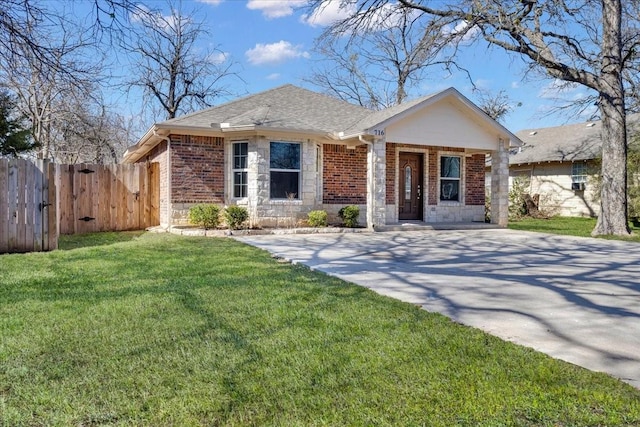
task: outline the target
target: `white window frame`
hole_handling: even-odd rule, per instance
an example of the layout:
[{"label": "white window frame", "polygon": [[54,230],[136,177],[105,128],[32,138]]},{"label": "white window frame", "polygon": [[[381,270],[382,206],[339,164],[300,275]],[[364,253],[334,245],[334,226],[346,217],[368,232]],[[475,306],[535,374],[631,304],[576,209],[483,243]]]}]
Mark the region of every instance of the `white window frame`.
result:
[{"label": "white window frame", "polygon": [[[235,199],[245,199],[248,195],[248,141],[233,141],[232,144],[232,150],[231,154],[232,160],[232,197]],[[236,147],[244,144],[246,147],[246,153],[244,156],[244,167],[236,167],[236,159],[239,157],[236,153]],[[244,177],[244,182],[237,183],[236,178],[236,174],[239,173]],[[244,194],[243,196],[241,190],[239,197],[236,193],[236,189],[238,185],[240,189],[244,188]],[[238,155],[242,157],[242,154]]]},{"label": "white window frame", "polygon": [[572,169],[571,173],[572,183],[586,183],[588,174],[587,173],[587,164],[584,162],[572,162]]},{"label": "white window frame", "polygon": [[[451,204],[463,204],[463,181],[464,161],[464,157],[463,153],[448,153],[444,152],[439,154],[438,159],[438,203]],[[459,159],[459,177],[442,177],[442,159],[446,157],[453,157]],[[458,182],[458,200],[442,199],[442,179],[449,180],[453,180]]]},{"label": "white window frame", "polygon": [[[301,142],[293,141],[289,141],[275,140],[269,142],[269,183],[270,187],[269,192],[270,199],[275,200],[286,200],[290,199],[295,201],[302,200],[302,151],[303,147]],[[297,145],[299,148],[298,169],[291,169],[271,168],[271,148],[272,144],[286,144]],[[297,173],[298,181],[298,192],[294,195],[296,196],[291,198],[287,197],[272,197],[272,189],[271,185],[272,181],[271,173],[273,172]]]}]

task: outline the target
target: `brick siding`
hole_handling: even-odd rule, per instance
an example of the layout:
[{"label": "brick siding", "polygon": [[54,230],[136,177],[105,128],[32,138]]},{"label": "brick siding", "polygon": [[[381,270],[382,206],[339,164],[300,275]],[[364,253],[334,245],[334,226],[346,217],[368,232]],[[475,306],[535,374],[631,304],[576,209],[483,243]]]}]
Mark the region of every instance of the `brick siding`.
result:
[{"label": "brick siding", "polygon": [[465,175],[465,205],[484,205],[485,201],[485,154],[476,154],[471,157],[466,158]]},{"label": "brick siding", "polygon": [[224,138],[182,135],[171,135],[172,193],[172,203],[197,203],[201,202],[212,203],[224,203]]},{"label": "brick siding", "polygon": [[354,149],[348,149],[344,146],[331,144],[324,144],[323,149],[323,203],[328,204],[366,204],[367,196],[367,146],[359,146]]},{"label": "brick siding", "polygon": [[396,172],[396,147],[403,146],[395,143],[387,143],[386,146],[386,201],[385,199],[386,204],[392,205],[395,204],[395,184]]}]

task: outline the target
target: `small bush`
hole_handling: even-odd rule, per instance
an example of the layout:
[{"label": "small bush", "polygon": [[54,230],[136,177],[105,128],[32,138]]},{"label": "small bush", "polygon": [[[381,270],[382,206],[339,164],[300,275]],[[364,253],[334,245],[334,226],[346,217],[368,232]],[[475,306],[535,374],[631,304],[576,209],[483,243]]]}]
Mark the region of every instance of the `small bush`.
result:
[{"label": "small bush", "polygon": [[308,213],[308,222],[311,227],[326,227],[328,224],[328,216],[326,211],[322,210],[315,210]]},{"label": "small bush", "polygon": [[199,204],[189,208],[189,220],[192,224],[201,226],[207,229],[212,229],[217,228],[220,223],[220,209],[217,205],[211,204]]},{"label": "small bush", "polygon": [[226,208],[224,214],[226,222],[229,228],[235,230],[241,228],[243,223],[247,220],[249,215],[246,207],[234,205]]},{"label": "small bush", "polygon": [[340,209],[338,214],[341,219],[346,227],[354,228],[358,226],[358,219],[360,211],[358,206],[353,205],[349,205],[344,207]]}]

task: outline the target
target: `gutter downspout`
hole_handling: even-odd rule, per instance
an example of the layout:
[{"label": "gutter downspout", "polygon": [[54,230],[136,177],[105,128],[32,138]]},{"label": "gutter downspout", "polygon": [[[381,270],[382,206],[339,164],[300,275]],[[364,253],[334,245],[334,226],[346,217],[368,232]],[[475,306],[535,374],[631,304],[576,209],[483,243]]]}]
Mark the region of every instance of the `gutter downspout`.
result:
[{"label": "gutter downspout", "polygon": [[159,138],[167,142],[167,180],[168,178],[167,187],[168,197],[167,205],[168,222],[166,228],[167,232],[171,227],[172,195],[172,183],[171,152],[170,148],[171,144],[171,141],[168,135],[164,136],[158,134],[157,130],[153,131],[154,136]]}]

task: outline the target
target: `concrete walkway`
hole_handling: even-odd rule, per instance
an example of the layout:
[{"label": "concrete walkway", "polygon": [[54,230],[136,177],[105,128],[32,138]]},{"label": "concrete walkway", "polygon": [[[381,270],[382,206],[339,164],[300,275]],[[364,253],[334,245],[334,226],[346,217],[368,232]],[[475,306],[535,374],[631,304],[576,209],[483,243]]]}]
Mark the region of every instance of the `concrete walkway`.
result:
[{"label": "concrete walkway", "polygon": [[500,229],[495,230],[425,231],[337,234],[247,236],[238,240],[267,250],[276,255],[369,288],[381,294],[422,306],[426,310],[441,313],[459,322],[479,328],[504,339],[528,346],[557,358],[597,371],[606,372],[640,389],[640,244],[597,239],[565,237]]}]

